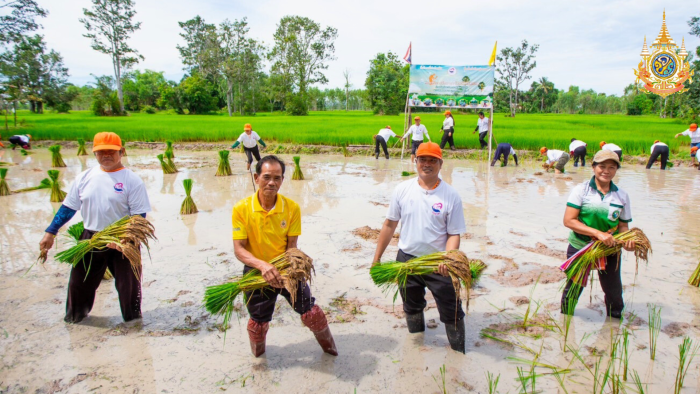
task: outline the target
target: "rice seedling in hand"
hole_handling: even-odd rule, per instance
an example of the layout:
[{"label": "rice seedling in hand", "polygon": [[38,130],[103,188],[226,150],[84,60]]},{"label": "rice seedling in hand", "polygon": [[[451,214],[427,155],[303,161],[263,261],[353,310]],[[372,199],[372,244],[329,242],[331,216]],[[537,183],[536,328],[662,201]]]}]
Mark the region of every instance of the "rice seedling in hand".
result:
[{"label": "rice seedling in hand", "polygon": [[698,263],[698,265],[688,281],[689,284],[696,287],[700,287],[700,263]]},{"label": "rice seedling in hand", "polygon": [[53,145],[48,148],[52,155],[52,167],[66,167],[66,165],[64,161],[63,160],[61,153],[60,154],[61,146],[59,145]]},{"label": "rice seedling in hand", "polygon": [[[166,157],[175,158],[172,144],[174,143],[171,141],[166,141],[166,149],[165,151]],[[168,152],[170,152],[170,156],[168,156]]]},{"label": "rice seedling in hand", "polygon": [[184,179],[183,182],[184,190],[185,188],[186,197],[182,204],[180,213],[184,215],[197,213],[198,210],[191,196],[191,192],[193,183],[192,179]]},{"label": "rice seedling in hand", "polygon": [[81,156],[88,155],[85,148],[85,140],[82,138],[77,138],[78,148],[77,152],[77,156]]},{"label": "rice seedling in hand", "polygon": [[402,170],[401,176],[405,177],[407,176],[411,176],[416,174],[415,172],[403,171]]},{"label": "rice seedling in hand", "polygon": [[700,348],[700,344],[693,345],[693,341],[687,335],[679,346],[679,364],[675,380],[674,389],[674,394],[680,394],[684,381],[693,359],[697,355]]},{"label": "rice seedling in hand", "polygon": [[[234,302],[240,294],[262,289],[269,286],[259,270],[253,269],[241,276],[233,278],[224,284],[207,287],[205,291],[204,304],[207,311],[214,315],[223,315],[222,327],[227,327],[231,317],[235,309]],[[298,249],[290,249],[268,262],[276,268],[281,275],[284,287],[291,294],[291,303],[295,302],[298,288],[311,282],[312,274],[314,274],[313,259]]]},{"label": "rice seedling in hand", "polygon": [[50,201],[53,202],[61,202],[64,200],[67,193],[62,190],[61,189],[60,181],[58,179],[61,171],[55,170],[47,170],[51,184],[50,188],[51,192]]},{"label": "rice seedling in hand", "polygon": [[178,171],[173,161],[174,155],[172,151],[171,149],[171,151],[167,151],[165,152],[166,162],[173,172],[178,172]]},{"label": "rice seedling in hand", "polygon": [[232,175],[232,173],[229,161],[229,150],[222,150],[218,152],[219,156],[219,162],[217,171],[215,176],[228,176]]},{"label": "rice seedling in hand", "polygon": [[7,168],[0,168],[0,196],[7,196],[11,194],[11,192],[8,185],[6,181],[6,177],[8,170]]},{"label": "rice seedling in hand", "polygon": [[649,317],[648,324],[649,328],[650,354],[650,359],[655,361],[655,356],[657,344],[657,341],[661,326],[661,308],[653,304],[648,304]]},{"label": "rice seedling in hand", "polygon": [[292,180],[304,180],[304,177],[300,167],[300,157],[298,156],[294,156],[293,158],[295,165],[295,169],[292,178]]},{"label": "rice seedling in hand", "polygon": [[172,174],[176,172],[176,171],[172,169],[168,163],[164,160],[164,154],[160,154],[156,156],[160,162],[162,170],[164,174]]}]

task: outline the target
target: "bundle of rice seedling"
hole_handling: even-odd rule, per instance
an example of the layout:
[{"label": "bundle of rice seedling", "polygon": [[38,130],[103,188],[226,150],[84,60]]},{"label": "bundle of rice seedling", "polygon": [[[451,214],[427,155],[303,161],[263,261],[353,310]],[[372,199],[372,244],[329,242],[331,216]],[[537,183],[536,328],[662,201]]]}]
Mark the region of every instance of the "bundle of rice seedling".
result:
[{"label": "bundle of rice seedling", "polygon": [[292,179],[295,180],[304,180],[304,177],[300,167],[300,157],[298,156],[294,156],[293,159],[295,164],[295,168]]},{"label": "bundle of rice seedling", "polygon": [[21,149],[20,152],[21,155],[23,156],[27,156],[32,152],[30,152],[25,149]]},{"label": "bundle of rice seedling", "polygon": [[351,154],[347,148],[347,144],[343,144],[342,146],[342,150],[344,157],[351,157]]},{"label": "bundle of rice seedling", "polygon": [[469,260],[469,266],[471,273],[472,281],[472,285],[476,283],[480,278],[483,273],[484,270],[488,267],[483,261],[474,259],[476,260]]},{"label": "bundle of rice seedling", "polygon": [[173,145],[172,147],[173,142],[171,141],[166,141],[166,148],[165,153],[167,158],[168,156],[168,152],[170,152],[171,156],[169,157],[174,158]]},{"label": "bundle of rice seedling", "polygon": [[229,150],[222,150],[218,152],[219,156],[219,163],[217,171],[215,176],[228,176],[232,175],[232,173],[229,161]]},{"label": "bundle of rice seedling", "polygon": [[171,168],[173,172],[178,172],[178,171],[172,159],[174,158],[174,154],[173,154],[172,150],[170,151],[166,151],[164,155],[165,155],[167,164]]},{"label": "bundle of rice seedling", "polygon": [[61,146],[59,145],[53,145],[48,148],[52,155],[52,167],[66,167],[66,165],[64,161],[63,160],[61,153],[60,154]]},{"label": "bundle of rice seedling", "polygon": [[370,269],[370,275],[374,283],[386,292],[391,291],[394,287],[398,287],[394,296],[395,301],[399,290],[405,288],[406,282],[409,275],[424,275],[436,273],[441,263],[446,266],[458,297],[463,286],[467,293],[466,301],[468,309],[469,301],[469,294],[473,279],[473,275],[469,260],[465,254],[458,250],[453,250],[449,251],[433,253],[433,254],[417,257],[406,262],[400,262],[394,261],[382,263],[375,265]]},{"label": "bundle of rice seedling", "polygon": [[[153,225],[139,214],[135,216],[126,216],[102,230],[94,234],[91,239],[77,241],[74,246],[55,255],[57,261],[75,266],[82,262],[88,265],[86,270],[89,274],[90,261],[83,258],[90,252],[106,250],[108,244],[113,243],[120,247],[124,256],[128,259],[136,277],[140,280],[141,264],[141,252],[139,246],[143,245],[148,249],[149,239],[156,239]],[[69,234],[72,238],[80,230],[74,225],[74,234]],[[47,258],[43,253],[39,260],[43,264]]]},{"label": "bundle of rice seedling", "polygon": [[694,286],[699,287],[700,287],[700,262],[688,281],[688,283]]},{"label": "bundle of rice seedling", "polygon": [[87,154],[85,147],[85,140],[82,138],[77,138],[78,148],[77,152],[77,156],[89,155]]},{"label": "bundle of rice seedling", "polygon": [[156,156],[159,160],[164,174],[172,174],[176,172],[164,159],[164,155],[160,154]]},{"label": "bundle of rice seedling", "polygon": [[14,190],[13,193],[18,193],[31,191],[43,189],[47,189],[52,187],[52,183],[50,179],[48,178],[44,178],[40,183],[38,186],[31,187],[20,189]]},{"label": "bundle of rice seedling", "polygon": [[[223,327],[227,327],[234,310],[235,299],[242,293],[259,290],[269,286],[258,269],[254,269],[241,276],[233,278],[224,284],[207,287],[203,301],[207,311],[214,315],[223,315]],[[315,272],[312,259],[299,249],[290,249],[268,262],[276,267],[281,276],[284,287],[290,294],[292,304],[295,302],[298,286],[303,286],[311,282],[312,276]]]},{"label": "bundle of rice seedling", "polygon": [[184,215],[197,213],[198,210],[191,196],[191,192],[193,183],[192,179],[183,179],[183,185],[186,193],[186,197],[182,204],[180,213]]},{"label": "bundle of rice seedling", "polygon": [[415,175],[415,172],[403,171],[402,170],[401,176],[403,176],[403,177]]},{"label": "bundle of rice seedling", "polygon": [[7,168],[0,168],[0,196],[7,196],[11,194],[11,192],[7,183],[5,179],[7,174],[8,170]]},{"label": "bundle of rice seedling", "polygon": [[51,184],[50,187],[51,191],[50,202],[62,202],[65,198],[67,193],[62,190],[61,189],[60,181],[58,179],[61,171],[55,170],[47,170]]}]

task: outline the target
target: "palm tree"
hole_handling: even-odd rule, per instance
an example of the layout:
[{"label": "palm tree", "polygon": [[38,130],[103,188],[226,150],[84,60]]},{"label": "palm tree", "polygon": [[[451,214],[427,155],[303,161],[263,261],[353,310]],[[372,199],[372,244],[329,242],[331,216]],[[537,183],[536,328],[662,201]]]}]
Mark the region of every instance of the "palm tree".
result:
[{"label": "palm tree", "polygon": [[549,81],[546,77],[542,77],[541,79],[540,77],[539,83],[535,90],[535,92],[540,91],[542,91],[541,108],[541,112],[543,112],[544,104],[544,100],[547,94],[552,91],[554,87],[553,83]]}]

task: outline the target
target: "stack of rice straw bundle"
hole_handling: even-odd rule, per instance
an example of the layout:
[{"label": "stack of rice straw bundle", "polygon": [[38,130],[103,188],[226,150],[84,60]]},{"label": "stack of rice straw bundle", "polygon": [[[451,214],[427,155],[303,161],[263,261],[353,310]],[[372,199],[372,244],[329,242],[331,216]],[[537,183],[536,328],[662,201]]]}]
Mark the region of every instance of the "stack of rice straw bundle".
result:
[{"label": "stack of rice straw bundle", "polygon": [[82,138],[77,138],[78,148],[77,152],[77,156],[81,156],[88,155],[85,148],[85,140]]},{"label": "stack of rice straw bundle", "polygon": [[60,154],[61,146],[59,145],[53,145],[48,148],[52,155],[52,167],[66,167],[66,165],[64,161],[63,160],[61,153]]},{"label": "stack of rice straw bundle", "polygon": [[638,270],[638,265],[640,260],[648,263],[648,255],[653,252],[650,242],[641,229],[637,228],[633,228],[628,231],[614,235],[615,245],[611,247],[607,246],[600,241],[591,242],[563,263],[560,268],[573,283],[570,291],[577,291],[586,286],[590,272],[594,269],[605,269],[606,257],[620,253],[624,244],[630,241],[634,241],[635,245],[634,253],[636,260],[636,273]]},{"label": "stack of rice straw bundle", "polygon": [[164,155],[167,160],[167,163],[174,172],[178,172],[178,171],[172,159],[174,158],[174,154],[172,150],[168,151],[166,150]]},{"label": "stack of rice straw bundle", "polygon": [[[86,272],[89,273],[91,260],[83,258],[90,252],[106,250],[109,243],[114,243],[121,248],[123,254],[129,261],[135,275],[140,281],[141,275],[141,252],[139,246],[143,245],[148,249],[149,239],[155,240],[154,229],[153,225],[140,215],[126,216],[102,230],[94,234],[91,239],[77,241],[74,246],[55,255],[57,261],[75,266],[80,263],[87,264]],[[75,225],[69,229],[69,238],[76,239],[82,231],[82,222],[79,227]],[[48,257],[43,251],[39,258],[39,262],[43,264]]]},{"label": "stack of rice straw bundle", "polygon": [[161,166],[162,169],[164,174],[172,174],[178,172],[170,166],[164,159],[164,155],[162,154],[158,154],[157,157],[160,162]]},{"label": "stack of rice straw bundle", "polygon": [[60,175],[60,171],[56,170],[47,170],[49,176],[51,193],[50,198],[50,202],[62,202],[65,198],[67,193],[62,190],[61,189],[60,181],[58,179]]},{"label": "stack of rice straw bundle", "polygon": [[[253,269],[241,276],[233,278],[224,284],[207,287],[205,292],[204,303],[206,310],[212,314],[224,316],[223,327],[227,327],[234,310],[234,302],[240,294],[262,289],[269,286],[258,269]],[[313,264],[313,259],[300,250],[293,248],[269,261],[280,273],[284,287],[291,294],[291,302],[295,303],[298,287],[311,283],[312,276],[315,272]]]},{"label": "stack of rice straw bundle", "polygon": [[183,185],[186,193],[186,197],[181,205],[181,209],[180,213],[184,215],[197,213],[198,211],[197,207],[193,200],[191,196],[191,192],[193,183],[192,179],[183,179]]},{"label": "stack of rice straw bundle", "polygon": [[414,258],[406,262],[393,261],[377,264],[370,269],[370,275],[374,283],[386,292],[390,292],[397,287],[394,297],[394,302],[400,290],[404,288],[409,275],[425,275],[438,272],[439,266],[443,263],[446,267],[458,297],[463,286],[467,293],[466,299],[468,308],[470,290],[474,281],[474,275],[478,278],[486,266],[482,261],[474,260],[474,272],[473,274],[471,262],[463,252],[458,250],[445,251]]},{"label": "stack of rice straw bundle", "polygon": [[294,156],[293,158],[295,165],[295,169],[292,178],[292,180],[304,180],[304,177],[300,167],[300,157],[298,156]]},{"label": "stack of rice straw bundle", "polygon": [[696,287],[700,287],[700,262],[688,281],[688,283]]},{"label": "stack of rice straw bundle", "polygon": [[218,152],[219,156],[219,162],[217,171],[215,176],[228,176],[232,175],[232,173],[229,161],[229,150],[222,150]]},{"label": "stack of rice straw bundle", "polygon": [[7,174],[8,170],[7,168],[0,168],[0,196],[7,196],[11,194],[11,192],[5,178]]}]

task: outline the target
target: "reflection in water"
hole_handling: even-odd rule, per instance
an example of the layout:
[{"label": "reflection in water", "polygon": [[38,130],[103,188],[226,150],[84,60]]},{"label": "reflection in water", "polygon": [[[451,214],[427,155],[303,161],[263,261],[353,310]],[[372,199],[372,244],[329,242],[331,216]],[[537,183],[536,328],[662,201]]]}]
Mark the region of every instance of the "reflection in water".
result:
[{"label": "reflection in water", "polygon": [[197,245],[197,240],[196,233],[194,230],[197,219],[198,214],[191,214],[189,215],[181,215],[182,220],[183,224],[187,227],[188,231],[188,236],[187,240],[189,245]]}]

